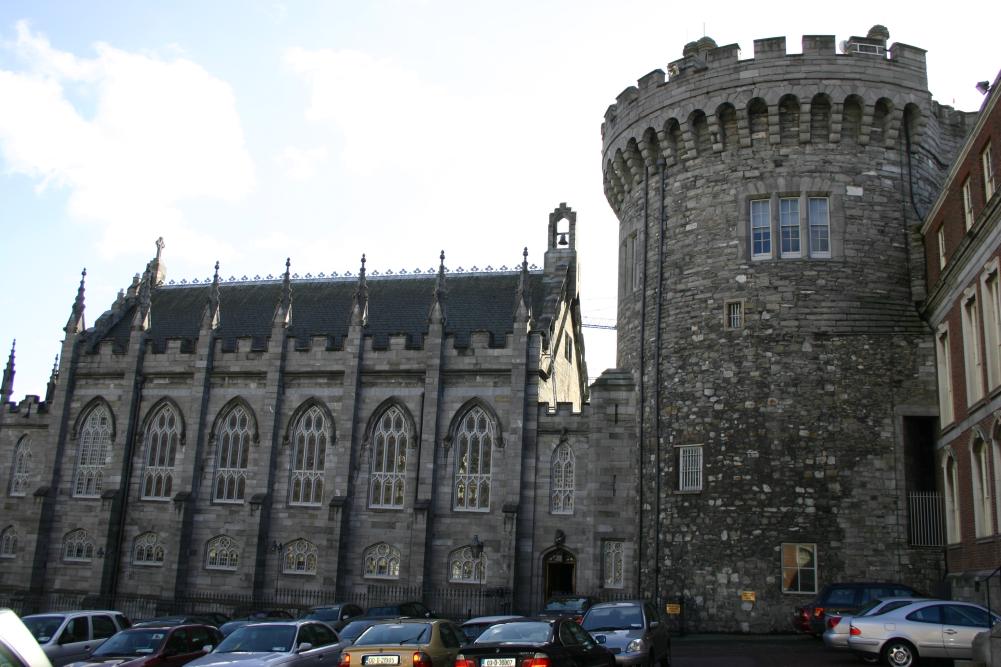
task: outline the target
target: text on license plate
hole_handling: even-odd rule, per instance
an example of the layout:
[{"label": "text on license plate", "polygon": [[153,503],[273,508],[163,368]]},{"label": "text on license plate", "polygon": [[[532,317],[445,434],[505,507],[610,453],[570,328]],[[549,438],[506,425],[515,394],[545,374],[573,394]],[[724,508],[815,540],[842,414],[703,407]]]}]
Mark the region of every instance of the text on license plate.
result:
[{"label": "text on license plate", "polygon": [[481,667],[514,667],[516,663],[516,658],[485,658],[481,660]]},{"label": "text on license plate", "polygon": [[366,655],[363,659],[363,665],[398,665],[400,661],[399,655]]}]

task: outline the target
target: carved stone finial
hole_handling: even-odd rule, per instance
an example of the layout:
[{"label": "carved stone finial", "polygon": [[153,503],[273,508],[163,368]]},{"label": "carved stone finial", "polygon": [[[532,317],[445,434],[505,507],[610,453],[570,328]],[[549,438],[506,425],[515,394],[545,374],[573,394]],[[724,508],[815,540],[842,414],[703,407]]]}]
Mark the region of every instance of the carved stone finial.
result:
[{"label": "carved stone finial", "polygon": [[13,392],[13,380],[15,372],[14,368],[15,356],[16,339],[14,339],[6,366],[3,373],[2,380],[0,383],[0,394],[8,398]]},{"label": "carved stone finial", "polygon": [[368,300],[367,281],[365,268],[366,260],[366,256],[364,253],[361,258],[358,283],[352,300],[351,325],[367,326]]},{"label": "carved stone finial", "polygon": [[886,26],[877,23],[870,28],[867,34],[867,39],[877,39],[885,42],[890,38],[890,34]]},{"label": "carved stone finial", "polygon": [[514,318],[517,320],[530,321],[532,317],[532,312],[530,304],[530,291],[527,255],[529,254],[526,246],[523,251],[523,258],[516,294]]},{"label": "carved stone finial", "polygon": [[446,291],[445,284],[445,275],[446,271],[444,263],[445,257],[444,249],[440,253],[440,263],[438,272],[432,297],[432,302],[429,315],[429,322],[444,322],[445,318],[444,296]]},{"label": "carved stone finial", "polygon": [[273,320],[273,324],[280,324],[287,327],[290,321],[291,305],[291,289],[290,266],[290,258],[287,257],[285,265],[285,272],[283,278],[281,294],[278,302]]},{"label": "carved stone finial", "polygon": [[84,329],[83,318],[85,307],[85,289],[86,267],[81,271],[81,277],[76,297],[75,298],[70,317],[64,330],[68,333],[78,333]]},{"label": "carved stone finial", "polygon": [[164,241],[162,236],[157,239],[155,244],[157,249],[156,254],[156,259],[161,259],[162,250],[164,249],[165,245]]}]

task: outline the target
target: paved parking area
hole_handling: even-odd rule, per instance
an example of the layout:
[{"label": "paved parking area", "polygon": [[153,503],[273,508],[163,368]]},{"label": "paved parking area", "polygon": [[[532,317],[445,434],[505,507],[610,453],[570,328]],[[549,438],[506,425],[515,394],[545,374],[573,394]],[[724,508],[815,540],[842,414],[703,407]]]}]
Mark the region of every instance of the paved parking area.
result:
[{"label": "paved parking area", "polygon": [[759,635],[690,635],[672,638],[672,667],[812,667],[834,666],[857,667],[863,664],[850,653],[830,650],[825,647],[822,641],[808,636],[790,635],[763,636]]}]

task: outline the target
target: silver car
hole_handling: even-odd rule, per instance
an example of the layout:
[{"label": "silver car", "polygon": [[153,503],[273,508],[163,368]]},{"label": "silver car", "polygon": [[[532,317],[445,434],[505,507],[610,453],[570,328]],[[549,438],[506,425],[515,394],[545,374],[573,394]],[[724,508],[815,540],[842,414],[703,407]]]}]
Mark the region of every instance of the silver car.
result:
[{"label": "silver car", "polygon": [[121,630],[127,629],[131,624],[121,612],[105,610],[88,610],[84,611],[58,612],[25,616],[22,621],[38,642],[54,667],[58,667],[84,659],[107,639]]},{"label": "silver car", "polygon": [[854,617],[873,616],[884,614],[914,602],[928,599],[923,597],[889,597],[887,598],[870,600],[853,614],[837,614],[831,613],[825,615],[823,641],[828,648],[835,649],[849,649],[848,639],[851,621]]},{"label": "silver car", "polygon": [[670,636],[665,622],[651,603],[642,600],[611,602],[597,604],[588,609],[580,625],[591,634],[597,642],[613,653],[617,667],[652,667],[658,664],[668,664],[670,660]]},{"label": "silver car", "polygon": [[255,623],[239,628],[226,637],[212,653],[187,663],[187,667],[219,667],[237,664],[241,667],[300,667],[310,666],[321,667],[338,667],[341,651],[348,643],[340,640],[335,631],[323,622],[307,620]]},{"label": "silver car", "polygon": [[[849,648],[863,659],[878,659],[891,667],[909,667],[922,658],[938,658],[958,660],[970,660],[972,653],[972,642],[975,635],[991,626],[991,614],[982,606],[970,603],[942,600],[926,600],[912,603],[881,615],[856,617],[850,623]],[[993,616],[993,622],[1000,620],[998,616]]]}]

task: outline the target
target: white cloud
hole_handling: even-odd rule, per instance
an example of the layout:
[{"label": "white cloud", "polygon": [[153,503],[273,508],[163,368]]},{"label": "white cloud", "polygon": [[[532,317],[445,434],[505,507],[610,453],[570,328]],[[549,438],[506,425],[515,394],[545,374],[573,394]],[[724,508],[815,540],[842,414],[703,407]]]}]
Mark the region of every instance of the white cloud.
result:
[{"label": "white cloud", "polygon": [[[190,228],[182,209],[183,201],[209,197],[231,202],[242,199],[254,185],[254,167],[246,147],[231,87],[191,61],[181,58],[164,60],[154,55],[125,52],[105,44],[96,44],[94,58],[83,58],[53,48],[45,37],[19,22],[16,42],[5,44],[24,65],[19,71],[0,70],[0,146],[6,170],[38,179],[40,192],[51,186],[69,190],[68,208],[72,216],[101,230],[101,250],[109,256],[149,246],[149,238],[162,235],[195,252],[201,246],[214,257],[231,253],[225,248],[213,247],[205,234]],[[80,98],[94,102],[90,117],[73,103]]]},{"label": "white cloud", "polygon": [[303,148],[288,146],[276,158],[276,162],[287,178],[294,181],[307,181],[315,176],[317,167],[327,159],[328,153],[325,147]]}]

